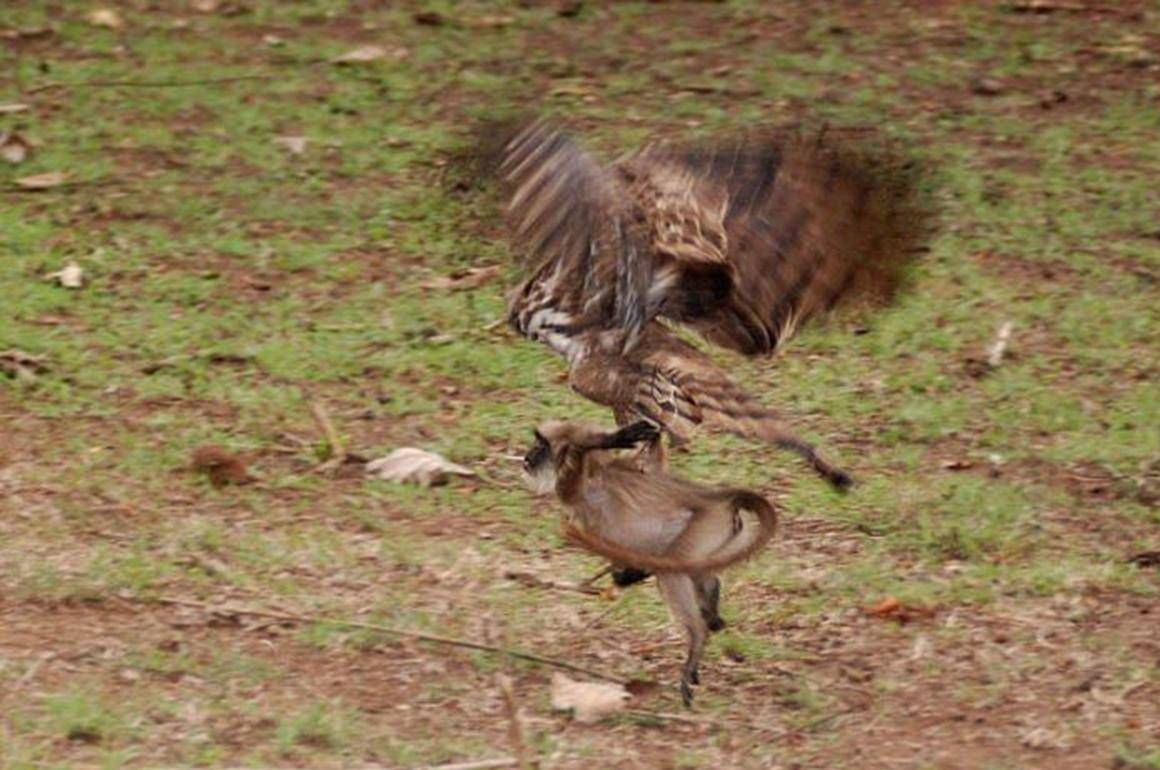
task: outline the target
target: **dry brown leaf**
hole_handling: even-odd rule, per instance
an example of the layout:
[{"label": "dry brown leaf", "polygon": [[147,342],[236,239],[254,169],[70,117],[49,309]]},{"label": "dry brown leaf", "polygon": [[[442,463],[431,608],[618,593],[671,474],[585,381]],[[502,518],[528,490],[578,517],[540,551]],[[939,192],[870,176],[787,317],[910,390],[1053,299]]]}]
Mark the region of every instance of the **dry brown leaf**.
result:
[{"label": "dry brown leaf", "polygon": [[412,19],[416,24],[428,26],[442,26],[445,22],[445,17],[437,11],[420,11],[412,14]]},{"label": "dry brown leaf", "polygon": [[120,29],[124,27],[124,22],[118,12],[109,8],[98,8],[90,12],[87,16],[88,22],[93,26],[111,29]]},{"label": "dry brown leaf", "polygon": [[281,136],[273,138],[274,143],[279,146],[285,148],[291,155],[302,155],[305,151],[308,141],[306,137],[300,136]]},{"label": "dry brown leaf", "polygon": [[19,132],[0,132],[0,157],[9,163],[16,164],[23,162],[27,157],[32,146]]},{"label": "dry brown leaf", "polygon": [[32,108],[28,104],[22,103],[5,103],[0,105],[0,114],[14,114],[28,111]]},{"label": "dry brown leaf", "polygon": [[70,261],[65,267],[58,271],[50,274],[45,277],[57,281],[62,287],[74,289],[81,288],[83,284],[84,269],[76,262]]},{"label": "dry brown leaf", "polygon": [[191,6],[194,11],[202,13],[213,13],[217,11],[220,5],[220,0],[192,0]]},{"label": "dry brown leaf", "polygon": [[438,454],[411,447],[396,449],[388,455],[368,462],[365,467],[366,472],[376,478],[406,483],[413,483],[428,487],[443,484],[451,475],[469,477],[477,476],[475,472],[470,469],[447,460]]},{"label": "dry brown leaf", "polygon": [[865,612],[881,619],[894,620],[902,624],[918,619],[931,617],[935,614],[935,610],[931,608],[919,607],[904,604],[897,598],[893,596],[888,596],[875,606],[865,608]]},{"label": "dry brown leaf", "polygon": [[583,8],[583,0],[562,0],[557,5],[556,10],[556,14],[561,17],[570,18],[579,15]]},{"label": "dry brown leaf", "polygon": [[481,267],[473,267],[455,271],[448,275],[441,276],[421,284],[422,288],[433,289],[440,289],[463,290],[477,288],[485,284],[501,272],[503,266],[496,265]]},{"label": "dry brown leaf", "polygon": [[214,486],[220,487],[230,484],[244,484],[252,480],[245,463],[241,458],[218,446],[210,445],[198,448],[192,455],[192,465],[195,470],[208,476]]},{"label": "dry brown leaf", "polygon": [[47,172],[41,174],[33,175],[20,178],[14,181],[15,185],[23,189],[30,190],[42,190],[49,189],[61,186],[67,183],[69,175],[63,172]]},{"label": "dry brown leaf", "polygon": [[571,710],[575,720],[584,723],[596,722],[605,715],[613,713],[624,708],[631,695],[624,687],[618,684],[603,682],[578,682],[559,672],[552,674],[551,683],[551,706],[557,710]]}]

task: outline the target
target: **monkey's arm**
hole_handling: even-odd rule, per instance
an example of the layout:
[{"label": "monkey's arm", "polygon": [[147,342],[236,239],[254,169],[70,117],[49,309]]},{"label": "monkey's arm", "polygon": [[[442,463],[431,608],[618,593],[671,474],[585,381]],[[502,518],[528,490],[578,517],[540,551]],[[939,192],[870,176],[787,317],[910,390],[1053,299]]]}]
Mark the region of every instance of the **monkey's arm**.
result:
[{"label": "monkey's arm", "polygon": [[613,432],[590,429],[579,429],[572,436],[560,460],[557,472],[556,491],[561,500],[567,504],[571,504],[589,474],[589,461],[587,456],[590,451],[632,448],[641,442],[656,440],[659,434],[659,429],[649,421],[642,420]]},{"label": "monkey's arm", "polygon": [[606,449],[627,449],[632,448],[641,443],[654,442],[659,436],[659,427],[646,420],[639,420],[612,433],[606,434],[602,437],[599,446],[593,448]]}]

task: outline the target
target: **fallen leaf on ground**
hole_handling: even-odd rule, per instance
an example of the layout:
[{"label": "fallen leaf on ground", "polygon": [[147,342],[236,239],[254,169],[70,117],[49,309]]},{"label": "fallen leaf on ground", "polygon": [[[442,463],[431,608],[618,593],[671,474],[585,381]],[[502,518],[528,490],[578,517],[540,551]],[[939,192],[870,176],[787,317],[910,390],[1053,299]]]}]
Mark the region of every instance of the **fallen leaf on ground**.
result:
[{"label": "fallen leaf on ground", "polygon": [[14,114],[28,111],[31,109],[29,105],[24,103],[5,103],[0,105],[0,114]]},{"label": "fallen leaf on ground", "polygon": [[218,10],[220,4],[220,0],[192,0],[191,5],[192,9],[201,13],[212,13]]},{"label": "fallen leaf on ground", "polygon": [[413,14],[412,19],[416,24],[428,26],[440,26],[445,23],[445,19],[443,15],[436,11],[421,11]]},{"label": "fallen leaf on ground", "polygon": [[302,136],[280,136],[274,138],[274,143],[283,148],[293,155],[299,155],[303,154],[306,148],[308,140]]},{"label": "fallen leaf on ground", "polygon": [[1160,551],[1146,551],[1133,555],[1128,562],[1140,567],[1155,567],[1160,566]]},{"label": "fallen leaf on ground", "polygon": [[512,25],[515,21],[514,17],[506,15],[486,15],[470,19],[464,20],[464,26],[479,29],[499,28]]},{"label": "fallen leaf on ground", "polygon": [[985,77],[979,77],[972,80],[970,87],[972,92],[978,95],[989,96],[993,96],[1002,94],[1004,90],[1003,84],[994,79]]},{"label": "fallen leaf on ground", "polygon": [[455,271],[446,276],[441,276],[421,284],[422,288],[433,289],[442,289],[463,290],[476,288],[485,284],[501,272],[502,266],[497,265],[482,267],[473,267]]},{"label": "fallen leaf on ground", "polygon": [[332,63],[341,64],[363,63],[376,61],[386,58],[387,52],[385,48],[375,45],[369,45],[350,50],[343,54],[332,59]]},{"label": "fallen leaf on ground", "polygon": [[29,176],[16,179],[14,183],[19,187],[28,190],[43,190],[58,187],[65,184],[68,180],[68,174],[63,172],[48,172]]},{"label": "fallen leaf on ground", "polygon": [[25,160],[31,148],[31,144],[18,132],[0,132],[0,156],[6,161],[13,164],[18,164]]},{"label": "fallen leaf on ground", "polygon": [[468,477],[476,476],[475,471],[447,460],[438,454],[415,448],[407,447],[395,450],[388,455],[368,462],[365,467],[367,473],[377,478],[405,483],[415,483],[425,487],[435,486],[443,483],[452,475]]},{"label": "fallen leaf on ground", "polygon": [[99,8],[92,11],[88,14],[87,19],[91,25],[111,29],[119,29],[124,26],[124,22],[120,15],[113,9],[105,8]]},{"label": "fallen leaf on ground", "polygon": [[0,371],[22,381],[29,382],[33,381],[36,375],[47,371],[47,366],[45,365],[46,357],[30,354],[20,350],[11,349],[0,351]]},{"label": "fallen leaf on ground", "polygon": [[390,50],[378,45],[367,45],[349,51],[330,60],[332,64],[343,65],[368,63],[385,59],[389,57],[398,60],[406,59],[410,52],[406,48],[400,47]]},{"label": "fallen leaf on ground", "polygon": [[640,698],[653,695],[660,690],[660,686],[657,682],[650,680],[634,679],[627,682],[624,686],[625,690],[631,695],[636,698]]},{"label": "fallen leaf on ground", "polygon": [[1032,749],[1044,749],[1063,750],[1069,748],[1069,745],[1060,732],[1041,727],[1028,730],[1021,735],[1020,740],[1023,745]]},{"label": "fallen leaf on ground", "polygon": [[1013,3],[1010,7],[1013,12],[1018,13],[1033,13],[1042,14],[1051,13],[1057,11],[1081,11],[1085,9],[1082,4],[1062,2],[1055,2],[1051,0],[1021,0],[1023,1]]},{"label": "fallen leaf on ground", "polygon": [[571,710],[575,720],[584,723],[597,722],[601,717],[622,709],[632,695],[621,685],[604,682],[578,682],[559,672],[552,674],[551,683],[551,704],[554,710]]},{"label": "fallen leaf on ground", "polygon": [[0,31],[0,38],[11,40],[32,40],[45,39],[54,36],[56,33],[55,29],[48,27],[29,27],[18,29],[9,29]]},{"label": "fallen leaf on ground", "polygon": [[244,484],[252,480],[245,463],[241,458],[218,446],[210,445],[198,448],[192,455],[192,463],[194,470],[206,474],[214,486],[220,487],[230,484]]},{"label": "fallen leaf on ground", "polygon": [[909,622],[916,619],[932,617],[935,613],[934,609],[907,605],[893,596],[889,596],[876,605],[865,608],[865,612],[881,619],[894,620],[902,624]]},{"label": "fallen leaf on ground", "polygon": [[47,275],[46,277],[57,281],[62,287],[75,289],[82,287],[84,274],[83,269],[78,263],[69,261],[65,267],[58,271]]},{"label": "fallen leaf on ground", "polygon": [[556,14],[561,17],[569,18],[577,16],[583,9],[583,0],[563,0],[556,6]]}]

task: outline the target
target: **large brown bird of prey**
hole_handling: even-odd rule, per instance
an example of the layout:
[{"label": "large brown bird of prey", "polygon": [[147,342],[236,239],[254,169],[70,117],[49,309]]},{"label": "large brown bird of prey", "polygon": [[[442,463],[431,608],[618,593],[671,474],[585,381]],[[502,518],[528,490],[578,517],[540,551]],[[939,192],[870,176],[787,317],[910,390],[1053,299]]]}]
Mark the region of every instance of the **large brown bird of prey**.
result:
[{"label": "large brown bird of prey", "polygon": [[526,256],[527,277],[510,300],[509,319],[521,334],[547,345],[568,360],[570,385],[583,396],[612,408],[620,425],[643,418],[659,424],[679,445],[701,425],[773,443],[798,452],[835,485],[845,488],[851,480],[786,428],[776,414],[740,387],[702,351],[677,336],[669,324],[685,325],[713,344],[750,356],[773,355],[806,321],[845,300],[887,299],[897,287],[923,228],[910,181],[870,155],[845,149],[841,139],[772,132],[701,145],[653,144],[609,164],[600,163],[553,123],[536,120],[509,135],[498,156],[498,172],[506,187],[508,216],[516,244]]}]

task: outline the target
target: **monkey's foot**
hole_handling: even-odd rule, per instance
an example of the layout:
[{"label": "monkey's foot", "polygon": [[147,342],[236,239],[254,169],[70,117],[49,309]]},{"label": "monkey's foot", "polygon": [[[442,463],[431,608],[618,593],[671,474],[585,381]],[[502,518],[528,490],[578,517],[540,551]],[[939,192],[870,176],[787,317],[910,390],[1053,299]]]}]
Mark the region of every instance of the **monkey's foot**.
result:
[{"label": "monkey's foot", "polygon": [[718,616],[706,619],[708,630],[714,632],[718,632],[726,628],[727,626],[726,622]]}]

